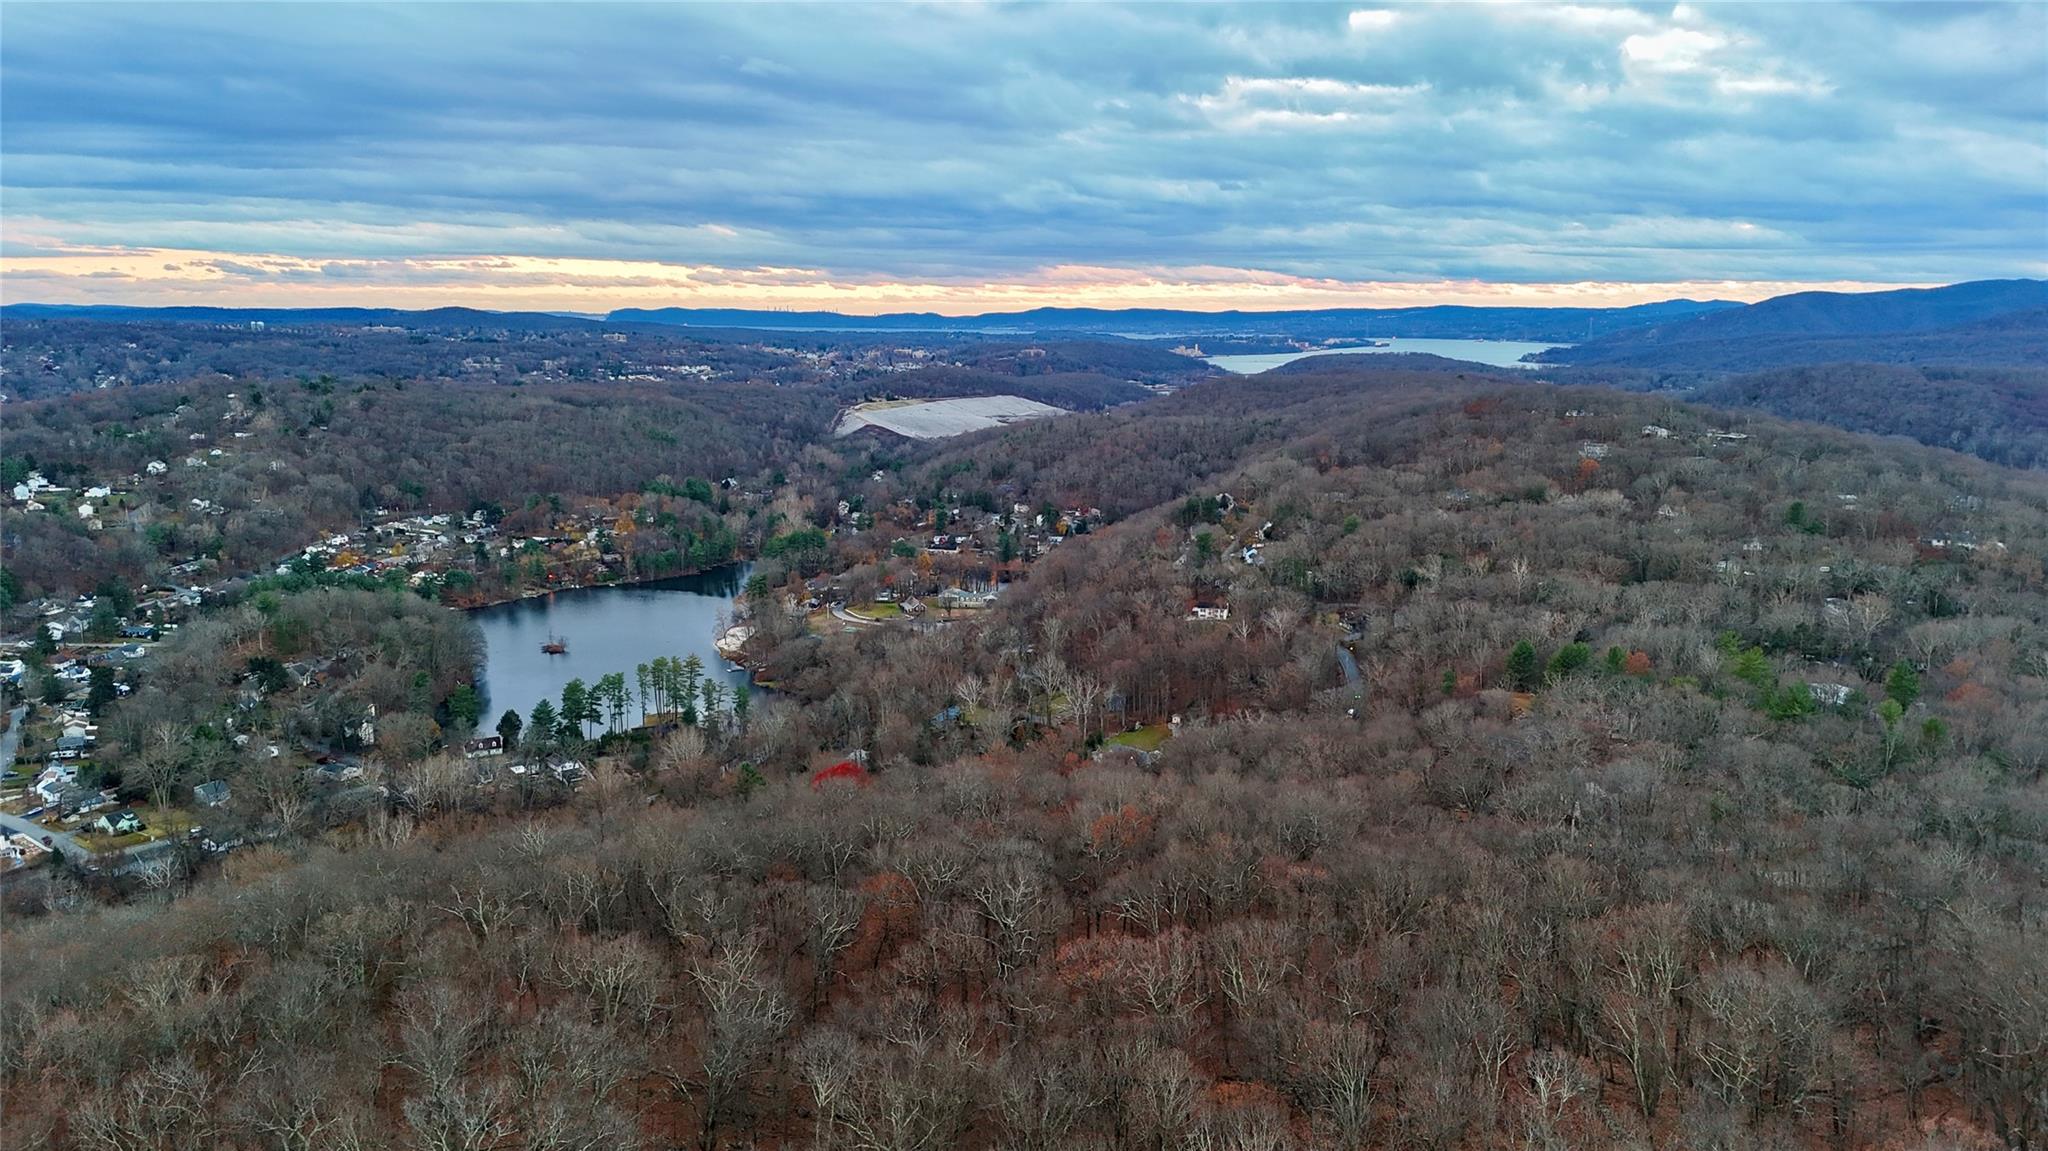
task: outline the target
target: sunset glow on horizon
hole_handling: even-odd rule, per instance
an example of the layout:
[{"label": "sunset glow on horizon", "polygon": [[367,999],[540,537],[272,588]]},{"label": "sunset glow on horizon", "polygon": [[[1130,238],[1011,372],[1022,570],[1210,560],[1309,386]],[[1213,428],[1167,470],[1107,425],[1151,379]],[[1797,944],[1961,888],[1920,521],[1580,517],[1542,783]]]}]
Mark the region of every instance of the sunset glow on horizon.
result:
[{"label": "sunset glow on horizon", "polygon": [[841,276],[813,268],[734,268],[653,261],[551,258],[513,255],[340,260],[163,248],[45,248],[38,254],[0,258],[0,299],[7,303],[144,306],[477,308],[490,310],[604,312],[619,308],[679,307],[833,311],[856,316],[910,311],[962,315],[1055,307],[1270,311],[1319,308],[1391,308],[1439,305],[1612,307],[1682,298],[1754,301],[1799,290],[1868,291],[1929,285],[1835,281],[1822,283],[1713,281],[1537,283],[1351,281],[1221,267],[1118,268],[1063,264],[1000,280],[969,278],[906,280]]},{"label": "sunset glow on horizon", "polygon": [[660,305],[964,313],[1056,306],[1276,309],[1437,304],[1619,305],[1682,297],[1752,300],[1803,289],[1867,290],[2048,274],[2040,227],[2048,197],[2042,73],[2048,8],[2033,6],[1542,5],[816,5],[792,15],[759,5],[402,5],[363,14],[345,5],[6,5],[0,49],[0,299],[52,303],[440,306],[592,311]]}]

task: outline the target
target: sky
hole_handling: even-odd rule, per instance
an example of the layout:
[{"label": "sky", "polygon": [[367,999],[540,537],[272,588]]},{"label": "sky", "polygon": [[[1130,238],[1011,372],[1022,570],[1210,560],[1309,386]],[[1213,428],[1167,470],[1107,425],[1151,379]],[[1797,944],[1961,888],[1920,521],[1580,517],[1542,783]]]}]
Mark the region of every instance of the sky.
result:
[{"label": "sky", "polygon": [[660,305],[966,313],[1047,305],[1277,308],[1445,303],[1617,304],[1680,296],[1755,299],[1812,286],[1848,290],[2048,274],[2048,4],[1539,5],[611,4],[83,4],[10,1],[0,7],[0,300],[83,303],[527,308],[582,311]]}]

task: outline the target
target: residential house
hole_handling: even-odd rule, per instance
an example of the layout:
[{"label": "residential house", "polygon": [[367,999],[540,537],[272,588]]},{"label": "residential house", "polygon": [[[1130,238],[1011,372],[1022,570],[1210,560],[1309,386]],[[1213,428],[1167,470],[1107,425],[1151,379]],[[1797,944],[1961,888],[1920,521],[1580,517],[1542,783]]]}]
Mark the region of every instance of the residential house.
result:
[{"label": "residential house", "polygon": [[223,780],[211,780],[193,787],[194,800],[201,805],[209,807],[220,807],[230,799],[230,789]]},{"label": "residential house", "polygon": [[973,591],[955,587],[950,587],[941,591],[937,598],[941,607],[948,609],[977,609],[989,607],[996,597],[993,591]]},{"label": "residential house", "polygon": [[1824,706],[1839,707],[1846,705],[1852,697],[1853,689],[1847,685],[1827,682],[1809,682],[1807,685],[1812,696],[1816,702]]},{"label": "residential house", "polygon": [[49,849],[28,835],[16,833],[8,836],[0,844],[0,864],[9,870],[32,864],[49,853]]},{"label": "residential house", "polygon": [[363,774],[363,769],[357,763],[338,760],[331,760],[317,766],[316,773],[322,781],[339,783],[359,779]]},{"label": "residential house", "polygon": [[132,810],[125,809],[121,811],[102,813],[92,826],[103,835],[125,835],[134,834],[144,830],[145,826],[140,817]]},{"label": "residential house", "polygon": [[55,804],[69,791],[75,788],[77,780],[77,768],[71,764],[54,763],[44,769],[30,789],[35,798],[44,805]]}]

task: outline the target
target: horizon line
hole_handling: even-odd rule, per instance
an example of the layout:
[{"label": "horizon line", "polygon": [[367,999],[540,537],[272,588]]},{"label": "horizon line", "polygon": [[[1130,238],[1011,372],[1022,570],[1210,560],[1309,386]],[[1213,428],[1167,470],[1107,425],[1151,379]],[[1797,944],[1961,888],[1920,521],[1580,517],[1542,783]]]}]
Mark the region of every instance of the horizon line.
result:
[{"label": "horizon line", "polygon": [[[631,307],[814,311],[850,316],[920,313],[956,318],[1048,308],[1155,309],[1200,313],[1419,308],[1436,306],[1617,308],[1679,300],[1752,302],[1807,291],[1861,293],[1933,287],[1985,278],[1977,269],[1944,269],[1936,275],[1869,280],[1821,275],[1800,279],[1708,277],[1660,279],[1487,280],[1467,275],[1366,279],[1221,265],[1116,265],[1058,261],[976,275],[958,271],[890,272],[760,264],[734,266],[679,260],[494,254],[319,257],[284,253],[227,252],[188,248],[74,245],[30,234],[14,236],[0,260],[0,299],[54,306],[277,308],[344,307],[413,309],[469,307],[485,311],[607,313]],[[1995,271],[2014,278],[2048,271],[2017,261]]]},{"label": "horizon line", "polygon": [[[185,310],[301,312],[355,310],[419,314],[442,310],[462,310],[501,316],[541,315],[600,322],[620,312],[718,312],[797,316],[814,315],[860,320],[912,317],[964,321],[1062,311],[1107,313],[1170,312],[1199,316],[1412,311],[1436,308],[1609,311],[1678,303],[1744,305],[1797,294],[1869,295],[1897,291],[1916,291],[2003,280],[2040,282],[2038,277],[2018,276],[1895,284],[1816,281],[1810,286],[1770,281],[1770,286],[1792,289],[1763,295],[1676,294],[1642,299],[1630,303],[1515,300],[1481,303],[1468,300],[1424,302],[1205,307],[1164,303],[1040,303],[1008,308],[982,305],[979,310],[954,310],[941,306],[873,311],[850,311],[821,304],[675,303],[638,302],[598,308],[490,305],[462,301],[463,293],[450,293],[446,303],[403,300],[382,303],[315,301],[280,303],[207,302],[186,300],[159,303],[106,300],[29,299],[0,302],[7,309],[166,311]],[[1501,284],[1489,286],[1557,288],[1565,285]]]}]

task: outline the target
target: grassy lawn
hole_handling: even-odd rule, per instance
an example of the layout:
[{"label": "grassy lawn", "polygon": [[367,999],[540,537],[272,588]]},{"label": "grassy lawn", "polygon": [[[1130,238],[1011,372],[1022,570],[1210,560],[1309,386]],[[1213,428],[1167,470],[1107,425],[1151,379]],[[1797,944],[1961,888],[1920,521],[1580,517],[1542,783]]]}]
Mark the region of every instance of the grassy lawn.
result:
[{"label": "grassy lawn", "polygon": [[890,602],[872,602],[855,607],[849,606],[847,610],[849,614],[865,619],[878,620],[899,618],[904,614],[900,605]]},{"label": "grassy lawn", "polygon": [[1131,747],[1146,752],[1156,752],[1170,736],[1169,727],[1164,724],[1155,724],[1108,737],[1105,742],[1110,745]]},{"label": "grassy lawn", "polygon": [[96,854],[117,850],[138,844],[149,842],[152,837],[148,832],[119,836],[108,836],[95,833],[78,832],[74,837],[78,843],[87,850]]},{"label": "grassy lawn", "polygon": [[90,820],[74,833],[79,842],[88,849],[97,853],[121,849],[158,840],[182,836],[198,823],[190,811],[177,807],[155,808],[138,806],[134,808],[146,827],[142,832],[120,836],[106,836],[85,830],[91,827]]}]

